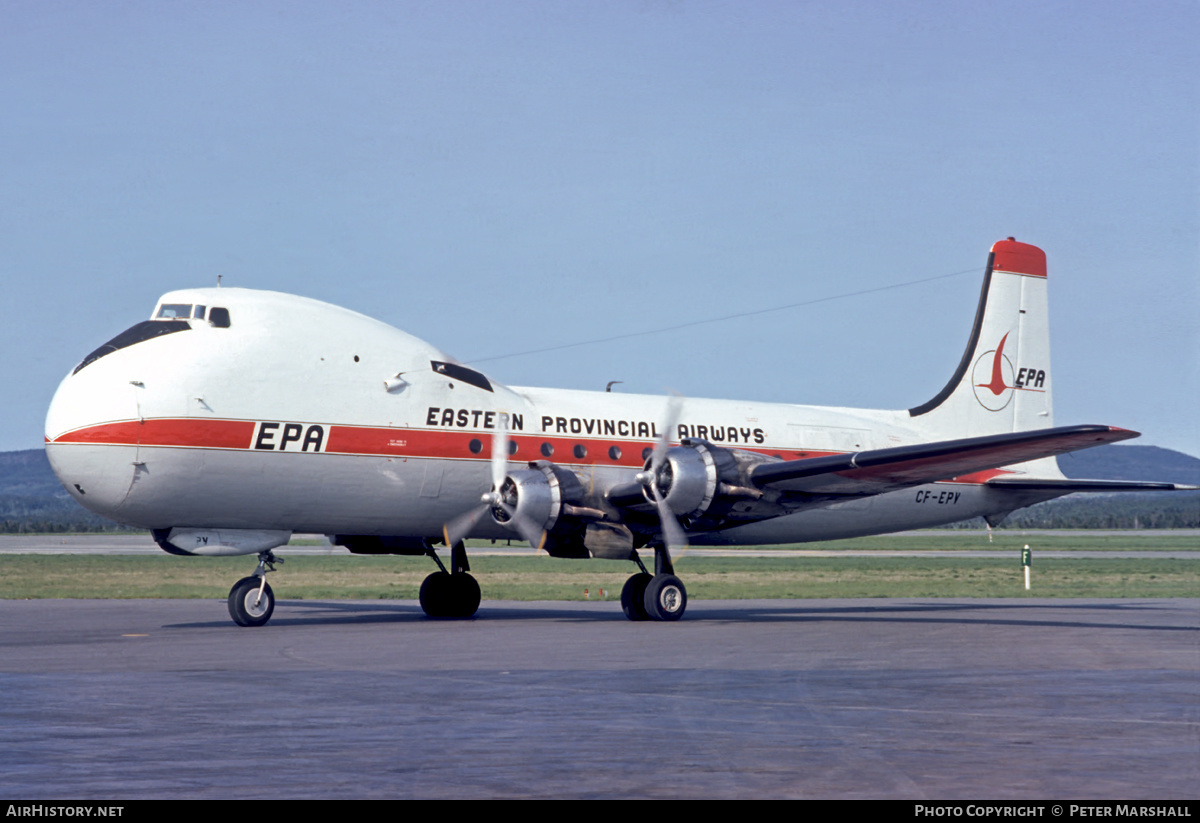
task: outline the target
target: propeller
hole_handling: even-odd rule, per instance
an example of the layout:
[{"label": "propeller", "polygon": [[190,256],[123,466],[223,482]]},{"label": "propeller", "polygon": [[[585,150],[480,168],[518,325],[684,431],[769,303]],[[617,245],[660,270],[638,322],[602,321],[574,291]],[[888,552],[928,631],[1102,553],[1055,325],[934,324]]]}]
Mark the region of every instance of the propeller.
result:
[{"label": "propeller", "polygon": [[546,538],[545,532],[519,511],[516,505],[517,485],[508,480],[509,440],[507,426],[507,415],[500,414],[492,440],[491,466],[492,488],[481,496],[479,505],[453,518],[443,526],[443,535],[447,546],[452,547],[467,537],[490,510],[504,513],[504,517],[495,516],[496,521],[515,530],[536,549],[542,549]]},{"label": "propeller", "polygon": [[664,542],[668,550],[673,552],[687,548],[687,541],[685,532],[663,496],[658,482],[665,463],[668,473],[671,467],[666,462],[666,456],[670,446],[670,435],[676,429],[682,410],[682,396],[672,395],[668,401],[660,427],[660,437],[654,447],[649,468],[636,476],[636,480],[648,489],[656,506],[663,533]]}]

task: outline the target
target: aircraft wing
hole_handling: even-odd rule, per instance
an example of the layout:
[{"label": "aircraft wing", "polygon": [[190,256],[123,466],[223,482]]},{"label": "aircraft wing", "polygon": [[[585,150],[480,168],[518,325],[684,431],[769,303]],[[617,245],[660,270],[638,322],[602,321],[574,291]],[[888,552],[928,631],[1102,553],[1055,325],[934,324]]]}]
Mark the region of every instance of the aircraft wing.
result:
[{"label": "aircraft wing", "polygon": [[756,487],[811,494],[865,496],[925,483],[948,480],[968,474],[1137,437],[1139,432],[1113,427],[1096,425],[1079,425],[944,441],[758,465],[750,472],[750,480]]}]

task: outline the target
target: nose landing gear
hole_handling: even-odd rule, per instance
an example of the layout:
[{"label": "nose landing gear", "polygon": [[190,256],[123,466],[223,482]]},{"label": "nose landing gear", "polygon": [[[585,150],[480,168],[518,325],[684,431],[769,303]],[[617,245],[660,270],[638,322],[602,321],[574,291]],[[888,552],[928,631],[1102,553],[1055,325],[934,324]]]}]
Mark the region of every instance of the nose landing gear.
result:
[{"label": "nose landing gear", "polygon": [[276,557],[268,550],[258,554],[259,563],[253,575],[240,580],[232,587],[228,599],[229,614],[236,624],[243,627],[253,627],[265,625],[272,616],[275,602],[273,593],[264,576],[270,571],[275,571],[275,563],[283,563],[282,559]]}]

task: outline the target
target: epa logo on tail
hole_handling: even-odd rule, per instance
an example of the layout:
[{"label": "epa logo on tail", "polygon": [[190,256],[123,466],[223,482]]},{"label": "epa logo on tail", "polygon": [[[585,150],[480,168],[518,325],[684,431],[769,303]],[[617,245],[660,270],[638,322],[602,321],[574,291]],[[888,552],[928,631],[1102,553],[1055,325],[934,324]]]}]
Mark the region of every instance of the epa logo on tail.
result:
[{"label": "epa logo on tail", "polygon": [[1001,411],[1011,402],[1015,390],[1045,392],[1046,370],[1035,367],[1023,367],[1017,370],[1003,351],[1009,334],[1005,333],[996,349],[987,351],[977,359],[972,372],[972,385],[977,400],[985,408],[991,411]]}]

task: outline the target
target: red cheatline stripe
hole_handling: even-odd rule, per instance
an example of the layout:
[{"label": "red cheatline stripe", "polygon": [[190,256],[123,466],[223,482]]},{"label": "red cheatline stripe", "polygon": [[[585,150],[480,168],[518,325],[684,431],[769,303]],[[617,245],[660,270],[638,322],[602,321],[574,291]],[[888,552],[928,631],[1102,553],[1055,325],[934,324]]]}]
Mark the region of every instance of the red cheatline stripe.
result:
[{"label": "red cheatline stripe", "polygon": [[[242,420],[174,419],[148,419],[113,422],[82,428],[62,435],[49,442],[56,444],[139,445],[187,448],[252,449],[256,421]],[[365,456],[394,456],[420,458],[490,459],[492,432],[408,429],[377,427],[333,425],[327,427],[325,453]],[[640,468],[644,462],[642,451],[654,445],[648,441],[615,441],[544,435],[511,434],[510,440],[518,444],[518,453],[509,457],[513,464],[545,459],[564,465],[608,465]],[[841,452],[752,449],[740,444],[714,444],[792,459],[823,457]],[[1002,470],[988,470],[954,478],[957,482],[980,483],[991,477],[1010,473]],[[543,443],[554,445],[554,453],[547,458],[540,452]],[[610,459],[608,451],[614,445],[622,450],[619,460]],[[585,457],[576,459],[573,450],[577,444],[587,449]],[[481,449],[477,454],[469,450],[472,439],[480,441]]]},{"label": "red cheatline stripe", "polygon": [[[237,420],[173,419],[168,418],[109,422],[69,432],[46,442],[58,444],[140,445],[194,448],[252,449],[256,421]],[[490,460],[492,431],[439,430],[318,424],[325,428],[324,452],[337,454]],[[547,434],[537,435],[514,433],[509,437],[519,448],[510,458],[514,463],[542,459],[570,465],[613,465],[640,467],[644,464],[643,451],[653,447],[652,440],[620,441]],[[837,453],[824,450],[801,451],[754,448],[738,443],[715,443],[719,445],[777,455],[785,459],[818,457]],[[575,458],[574,449],[578,444],[587,450],[583,458]],[[608,455],[613,445],[620,449],[621,455],[616,461]],[[553,446],[553,453],[547,457],[541,450],[543,443]],[[480,452],[472,452],[469,447],[472,440],[479,440]],[[306,430],[312,423],[302,423]]]},{"label": "red cheatline stripe", "polygon": [[157,419],[141,421],[135,420],[106,423],[69,432],[54,439],[52,443],[82,443],[124,445],[177,446],[207,448],[245,449],[250,447],[255,425],[255,421],[188,419]]}]

